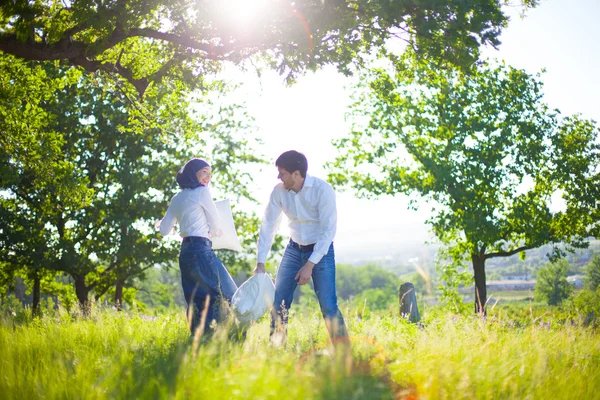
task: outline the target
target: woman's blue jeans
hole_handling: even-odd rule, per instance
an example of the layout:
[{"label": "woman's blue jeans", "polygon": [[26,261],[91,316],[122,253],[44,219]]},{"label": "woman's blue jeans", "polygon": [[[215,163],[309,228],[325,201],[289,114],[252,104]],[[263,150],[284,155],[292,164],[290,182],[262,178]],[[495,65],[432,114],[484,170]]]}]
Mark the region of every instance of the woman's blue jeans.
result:
[{"label": "woman's blue jeans", "polygon": [[[208,241],[206,242],[182,242],[179,258],[179,263],[181,274],[183,292],[188,305],[188,316],[191,316],[191,334],[195,334],[197,328],[204,329],[205,333],[211,334],[210,325],[213,320],[220,322],[224,316],[221,307],[223,301],[230,303],[233,295],[237,289],[237,286],[223,264],[213,251]],[[206,314],[204,326],[200,326],[202,319],[202,314],[206,307]]]},{"label": "woman's blue jeans", "polygon": [[[347,333],[343,317],[338,307],[335,281],[336,277],[334,248],[332,242],[327,253],[314,267],[312,274],[312,279],[316,295],[318,299],[321,311],[332,339],[336,337],[346,337]],[[298,283],[294,278],[298,272],[304,265],[312,254],[312,250],[303,251],[290,244],[286,248],[275,281],[275,291],[274,312],[272,316],[271,330],[272,334],[278,325],[285,331],[288,321],[288,313],[293,300],[293,295]]]}]

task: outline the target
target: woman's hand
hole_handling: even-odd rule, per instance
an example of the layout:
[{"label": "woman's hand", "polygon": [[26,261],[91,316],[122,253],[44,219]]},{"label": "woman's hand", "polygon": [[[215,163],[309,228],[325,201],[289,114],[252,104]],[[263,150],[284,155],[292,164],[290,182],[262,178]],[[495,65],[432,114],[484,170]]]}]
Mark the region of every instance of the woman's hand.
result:
[{"label": "woman's hand", "polygon": [[220,228],[215,232],[209,232],[209,236],[210,238],[217,237],[221,237],[223,234],[222,228],[221,230]]}]

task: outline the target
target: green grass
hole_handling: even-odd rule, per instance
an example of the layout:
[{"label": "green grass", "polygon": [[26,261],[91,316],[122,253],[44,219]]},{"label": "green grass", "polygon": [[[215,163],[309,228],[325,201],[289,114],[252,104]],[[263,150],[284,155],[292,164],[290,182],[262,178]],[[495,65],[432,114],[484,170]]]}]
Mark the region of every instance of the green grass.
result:
[{"label": "green grass", "polygon": [[0,325],[0,397],[4,399],[122,399],[141,398],[257,399],[373,399],[414,398],[437,399],[486,398],[517,399],[600,399],[600,342],[597,330],[560,322],[547,312],[535,314],[533,310],[497,307],[485,322],[474,317],[451,316],[435,310],[425,310],[424,328],[410,325],[391,313],[371,313],[368,318],[359,318],[362,310],[344,309],[352,340],[352,359],[330,350],[324,324],[318,313],[306,310],[292,314],[287,346],[279,349],[269,344],[267,319],[251,327],[244,342],[228,340],[226,330],[220,330],[210,342],[196,346],[190,341],[183,313],[160,316],[154,319],[131,313],[119,313],[110,310],[94,311],[90,318],[74,317],[61,313],[34,321],[16,322],[13,317],[5,317]]}]

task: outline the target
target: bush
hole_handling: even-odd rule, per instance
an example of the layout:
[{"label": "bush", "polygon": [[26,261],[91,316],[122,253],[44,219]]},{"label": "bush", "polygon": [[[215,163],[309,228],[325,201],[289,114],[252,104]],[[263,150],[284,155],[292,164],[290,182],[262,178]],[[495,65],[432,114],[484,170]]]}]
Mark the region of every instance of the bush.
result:
[{"label": "bush", "polygon": [[594,291],[586,289],[580,291],[572,298],[571,302],[572,306],[580,318],[584,319],[591,315],[595,316],[596,318],[600,317],[600,287]]},{"label": "bush", "polygon": [[573,286],[567,282],[567,272],[570,267],[566,259],[561,259],[554,262],[550,262],[538,271],[535,289],[535,299],[545,301],[550,305],[558,305],[568,298],[573,290]]},{"label": "bush", "polygon": [[600,286],[600,256],[595,255],[587,265],[585,268],[585,282],[586,288],[592,291],[596,291]]}]

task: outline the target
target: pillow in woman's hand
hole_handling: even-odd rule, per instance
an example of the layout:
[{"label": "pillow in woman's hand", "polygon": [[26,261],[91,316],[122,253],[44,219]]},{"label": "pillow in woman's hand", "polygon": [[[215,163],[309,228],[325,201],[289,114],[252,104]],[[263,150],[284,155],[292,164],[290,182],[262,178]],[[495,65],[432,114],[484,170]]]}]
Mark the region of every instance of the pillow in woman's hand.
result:
[{"label": "pillow in woman's hand", "polygon": [[229,199],[224,200],[220,200],[215,202],[216,207],[219,214],[221,225],[222,234],[220,236],[214,235],[211,237],[213,249],[227,249],[235,251],[243,251],[236,232]]}]

